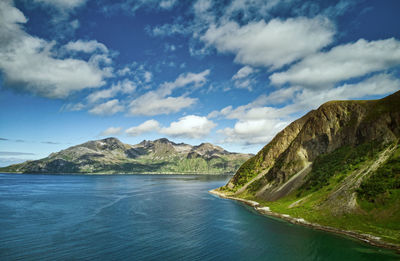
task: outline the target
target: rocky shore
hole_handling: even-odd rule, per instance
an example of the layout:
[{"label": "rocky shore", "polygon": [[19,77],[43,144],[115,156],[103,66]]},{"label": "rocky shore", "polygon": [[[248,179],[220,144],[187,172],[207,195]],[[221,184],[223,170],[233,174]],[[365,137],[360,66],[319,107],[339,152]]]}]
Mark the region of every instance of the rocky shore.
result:
[{"label": "rocky shore", "polygon": [[216,195],[222,198],[235,200],[241,202],[254,208],[258,212],[263,215],[270,216],[282,219],[291,223],[301,225],[320,230],[335,233],[345,235],[357,239],[374,246],[395,250],[398,253],[400,253],[400,245],[389,243],[382,240],[378,237],[372,235],[359,233],[354,231],[338,229],[333,227],[325,226],[316,223],[312,223],[300,218],[291,217],[290,215],[277,213],[272,211],[267,207],[263,206],[256,201],[230,196],[216,189],[208,191],[210,193]]}]

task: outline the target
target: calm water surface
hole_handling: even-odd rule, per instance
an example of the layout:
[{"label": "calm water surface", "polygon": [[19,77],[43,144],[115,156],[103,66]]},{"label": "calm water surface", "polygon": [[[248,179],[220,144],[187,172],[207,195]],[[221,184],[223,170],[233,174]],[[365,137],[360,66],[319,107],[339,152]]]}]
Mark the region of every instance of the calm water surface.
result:
[{"label": "calm water surface", "polygon": [[0,174],[0,260],[344,260],[399,260],[399,256],[390,251],[375,248],[348,238],[289,224],[279,220],[263,217],[248,207],[234,201],[221,199],[206,192],[209,190],[225,184],[228,178],[211,176],[133,175],[95,176],[69,175],[28,175]]}]

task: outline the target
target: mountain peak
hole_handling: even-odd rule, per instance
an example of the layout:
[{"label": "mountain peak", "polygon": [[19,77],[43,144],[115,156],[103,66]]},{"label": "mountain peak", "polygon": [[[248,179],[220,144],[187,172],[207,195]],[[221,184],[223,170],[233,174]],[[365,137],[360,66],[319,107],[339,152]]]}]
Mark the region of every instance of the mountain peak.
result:
[{"label": "mountain peak", "polygon": [[154,143],[157,143],[155,142],[159,143],[169,143],[173,144],[173,142],[172,142],[166,138],[159,138],[161,139],[154,140]]},{"label": "mountain peak", "polygon": [[107,143],[122,143],[120,140],[114,137],[108,137],[100,140],[99,141]]}]

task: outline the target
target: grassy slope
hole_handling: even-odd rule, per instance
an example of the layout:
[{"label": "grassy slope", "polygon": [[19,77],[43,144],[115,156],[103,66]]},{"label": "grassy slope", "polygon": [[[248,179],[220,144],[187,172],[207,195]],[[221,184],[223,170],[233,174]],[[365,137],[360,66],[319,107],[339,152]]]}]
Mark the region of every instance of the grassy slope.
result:
[{"label": "grassy slope", "polygon": [[[367,150],[366,148],[373,146],[370,142],[356,147],[345,147],[328,154],[320,156],[316,161],[313,170],[308,176],[308,181],[298,190],[275,202],[268,202],[255,198],[252,193],[248,191],[239,197],[257,201],[262,205],[270,207],[272,211],[283,214],[287,214],[293,217],[302,218],[310,222],[342,229],[371,234],[393,243],[400,243],[400,145],[398,145],[391,157],[378,169],[363,181],[357,192],[357,202],[360,207],[356,212],[339,214],[322,205],[328,196],[341,182],[345,177],[360,168],[371,164],[377,157],[379,149]],[[298,205],[290,207],[293,203],[303,199]]]}]

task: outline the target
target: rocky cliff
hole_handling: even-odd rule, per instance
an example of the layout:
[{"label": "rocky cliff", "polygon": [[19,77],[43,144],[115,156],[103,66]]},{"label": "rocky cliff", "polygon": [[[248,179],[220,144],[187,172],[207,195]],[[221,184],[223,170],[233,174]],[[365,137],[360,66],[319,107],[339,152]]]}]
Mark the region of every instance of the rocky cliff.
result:
[{"label": "rocky cliff", "polygon": [[0,168],[0,171],[7,172],[38,173],[172,173],[211,174],[234,173],[243,162],[252,156],[248,154],[231,153],[218,146],[213,145],[209,143],[204,143],[197,146],[193,146],[182,143],[177,144],[165,138],[152,141],[145,140],[138,144],[134,145],[125,144],[115,138],[107,138],[101,140],[91,141],[75,146],[66,149],[56,153],[52,153],[49,157],[40,160],[30,161],[20,164],[13,165],[4,168]]},{"label": "rocky cliff", "polygon": [[345,228],[356,229],[384,237],[389,240],[400,242],[400,147],[398,143],[400,136],[400,91],[380,100],[350,101],[332,101],[324,104],[289,125],[258,153],[243,164],[226,186],[219,189],[227,195],[257,200],[278,212],[292,215],[315,222]]}]

